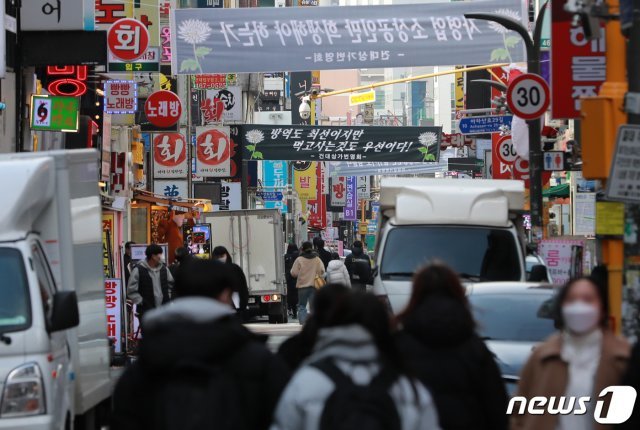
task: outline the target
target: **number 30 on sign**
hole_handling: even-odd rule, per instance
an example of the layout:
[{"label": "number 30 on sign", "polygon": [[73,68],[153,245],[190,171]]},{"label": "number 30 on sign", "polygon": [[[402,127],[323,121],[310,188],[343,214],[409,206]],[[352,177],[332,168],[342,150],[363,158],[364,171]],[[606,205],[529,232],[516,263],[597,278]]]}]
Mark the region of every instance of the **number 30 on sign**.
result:
[{"label": "number 30 on sign", "polygon": [[534,74],[523,74],[514,79],[507,89],[507,104],[512,113],[524,119],[531,120],[541,117],[548,109],[550,102],[550,95],[548,85],[541,76]]}]

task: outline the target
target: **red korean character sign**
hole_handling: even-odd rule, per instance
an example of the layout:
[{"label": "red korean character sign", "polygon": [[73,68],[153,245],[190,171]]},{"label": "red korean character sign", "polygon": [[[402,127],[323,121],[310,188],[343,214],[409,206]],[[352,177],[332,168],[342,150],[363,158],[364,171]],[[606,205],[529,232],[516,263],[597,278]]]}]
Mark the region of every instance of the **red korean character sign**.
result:
[{"label": "red korean character sign", "polygon": [[105,96],[104,105],[104,112],[111,114],[132,114],[136,112],[137,108],[137,84],[135,81],[117,80],[105,81],[104,92]]},{"label": "red korean character sign", "polygon": [[122,284],[120,279],[105,279],[105,299],[106,305],[107,333],[109,338],[114,340],[115,350],[116,354],[122,352],[122,321],[121,317],[122,313]]},{"label": "red korean character sign", "polygon": [[196,174],[205,177],[231,177],[231,146],[230,131],[229,127],[196,127]]},{"label": "red korean character sign", "polygon": [[179,120],[182,114],[182,105],[178,95],[170,91],[163,90],[152,93],[147,100],[145,104],[145,113],[147,118],[150,123],[160,128],[167,128],[176,124]]},{"label": "red korean character sign", "polygon": [[154,164],[154,178],[185,178],[188,174],[187,151],[187,146],[185,137],[179,133],[159,133],[154,136],[153,142]]},{"label": "red korean character sign", "polygon": [[51,95],[77,97],[84,95],[87,91],[87,87],[86,83],[88,75],[88,66],[82,66],[69,65],[65,66],[47,66],[47,76],[52,79],[48,85],[47,90]]},{"label": "red korean character sign", "polygon": [[[530,180],[529,161],[517,156],[513,163],[513,179],[523,180],[526,188],[528,189],[530,186]],[[549,183],[551,176],[552,172],[548,171],[544,171],[542,174],[542,184],[543,186]]]},{"label": "red korean character sign", "polygon": [[109,50],[116,58],[125,61],[133,61],[143,56],[149,47],[150,36],[146,26],[141,22],[135,19],[127,18],[119,20],[112,24],[108,32],[107,39]]},{"label": "red korean character sign", "polygon": [[551,79],[552,83],[551,106],[552,117],[560,119],[577,119],[581,117],[581,97],[592,97],[597,95],[602,84],[606,79],[606,47],[604,34],[600,39],[592,40],[587,39],[581,25],[573,26],[574,15],[564,10],[564,2],[557,1],[551,3],[552,13],[552,26]]}]

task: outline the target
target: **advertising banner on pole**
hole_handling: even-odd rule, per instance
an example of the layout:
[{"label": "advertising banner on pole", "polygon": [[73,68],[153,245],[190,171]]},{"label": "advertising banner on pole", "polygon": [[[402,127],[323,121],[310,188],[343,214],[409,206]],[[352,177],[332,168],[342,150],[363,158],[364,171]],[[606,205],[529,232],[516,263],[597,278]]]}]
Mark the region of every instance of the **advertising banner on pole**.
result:
[{"label": "advertising banner on pole", "polygon": [[[310,228],[323,229],[327,226],[327,217],[326,196],[322,194],[322,186],[316,186],[316,199],[307,201],[307,207],[310,212],[309,219],[309,224]],[[320,185],[323,181],[323,177],[324,173],[322,163],[314,163],[316,166],[316,172],[317,180]]]},{"label": "advertising banner on pole", "polygon": [[600,39],[590,41],[586,37],[582,26],[573,26],[574,14],[565,11],[563,2],[556,1],[551,3],[552,13],[552,37],[553,43],[551,47],[551,82],[552,86],[551,97],[551,108],[552,118],[563,119],[580,119],[581,97],[592,97],[597,95],[602,84],[606,79],[606,47],[604,34]]},{"label": "advertising banner on pole", "polygon": [[241,183],[237,182],[232,182],[222,181],[221,192],[221,204],[213,206],[214,211],[225,211],[238,210],[242,209],[242,196]]},{"label": "advertising banner on pole", "polygon": [[589,262],[590,256],[585,251],[585,240],[562,239],[542,240],[539,245],[539,253],[546,264],[553,283],[556,285],[564,285],[571,279],[582,275],[590,266]]},{"label": "advertising banner on pole", "polygon": [[[279,191],[281,192],[285,190],[288,184],[288,173],[287,162],[283,161],[263,161],[263,186],[269,191]],[[265,208],[271,209],[275,208],[280,209],[282,213],[287,213],[287,206],[284,200],[274,201],[265,201]]]},{"label": "advertising banner on pole", "polygon": [[119,279],[105,279],[105,290],[106,312],[108,334],[108,338],[113,340],[115,347],[115,353],[119,353],[123,352],[122,343],[122,281]]},{"label": "advertising banner on pole", "polygon": [[294,186],[300,200],[312,200],[316,198],[317,179],[316,168],[316,162],[294,162]]},{"label": "advertising banner on pole", "polygon": [[357,176],[357,197],[360,199],[364,199],[366,200],[371,198],[370,181],[370,176]]},{"label": "advertising banner on pole", "polygon": [[[242,87],[234,86],[220,89],[207,90],[205,99],[201,101],[200,109],[202,113],[206,123],[238,121],[242,121]],[[220,113],[216,112],[219,105]]]},{"label": "advertising banner on pole", "polygon": [[339,176],[379,175],[392,174],[421,174],[439,172],[446,168],[446,163],[416,163],[394,162],[328,162],[329,175],[333,178]]},{"label": "advertising banner on pole", "polygon": [[188,150],[185,137],[179,133],[159,133],[154,136],[153,141],[154,169],[154,178],[186,178],[188,174],[187,152]]},{"label": "advertising banner on pole", "polygon": [[353,176],[349,176],[346,180],[346,204],[344,210],[344,219],[347,221],[354,221],[358,219],[357,214],[358,210],[357,187],[357,177]]},{"label": "advertising banner on pole", "polygon": [[231,177],[231,146],[230,131],[229,127],[196,127],[196,174],[202,177]]},{"label": "advertising banner on pole", "polygon": [[438,162],[441,140],[441,127],[387,127],[289,126],[245,125],[241,132],[244,150],[243,160],[294,160],[317,161],[390,161],[413,162]]},{"label": "advertising banner on pole", "polygon": [[446,2],[410,5],[363,6],[303,8],[176,9],[172,17],[172,69],[175,74],[230,73],[276,71],[286,70],[293,71],[457,65],[462,57],[468,64],[483,64],[506,61],[515,63],[525,61],[524,47],[520,37],[496,23],[464,18],[466,13],[498,13],[524,23],[523,4],[520,0],[490,0],[469,2]]}]

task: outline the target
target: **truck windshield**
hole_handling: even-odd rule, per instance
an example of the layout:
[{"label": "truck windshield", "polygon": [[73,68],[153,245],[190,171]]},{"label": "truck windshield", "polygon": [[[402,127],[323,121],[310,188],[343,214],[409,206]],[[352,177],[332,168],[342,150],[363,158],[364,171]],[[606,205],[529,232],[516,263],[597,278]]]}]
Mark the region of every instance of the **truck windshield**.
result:
[{"label": "truck windshield", "polygon": [[30,322],[29,292],[26,273],[23,261],[22,255],[18,250],[6,248],[0,248],[0,333],[4,333],[27,328]]},{"label": "truck windshield", "polygon": [[459,273],[462,278],[474,281],[519,281],[521,277],[521,264],[515,236],[508,229],[495,229],[484,227],[440,226],[405,226],[395,228],[389,231],[383,253],[380,273],[383,278],[409,277],[424,264],[437,260],[446,264]]}]

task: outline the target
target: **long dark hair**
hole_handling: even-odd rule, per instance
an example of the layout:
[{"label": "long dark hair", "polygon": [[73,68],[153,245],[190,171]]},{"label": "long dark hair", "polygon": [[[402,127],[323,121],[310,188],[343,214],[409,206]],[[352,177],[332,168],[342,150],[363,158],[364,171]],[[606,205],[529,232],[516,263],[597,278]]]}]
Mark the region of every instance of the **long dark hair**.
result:
[{"label": "long dark hair", "polygon": [[604,285],[602,280],[597,276],[583,276],[570,280],[559,292],[556,298],[555,315],[555,324],[557,329],[564,329],[565,323],[562,313],[562,307],[571,289],[579,282],[585,281],[591,284],[596,292],[601,303],[601,319],[598,326],[604,329],[608,327],[609,319],[609,300],[606,286]]},{"label": "long dark hair", "polygon": [[412,314],[425,302],[432,297],[444,297],[452,299],[460,303],[467,310],[467,322],[470,326],[470,328],[475,329],[475,324],[468,299],[467,299],[465,290],[457,274],[447,266],[441,263],[437,262],[428,265],[419,270],[414,276],[412,294],[408,305],[402,313],[397,316],[397,320],[400,324]]},{"label": "long dark hair", "polygon": [[218,258],[223,256],[227,256],[226,264],[233,264],[233,261],[231,256],[227,249],[223,246],[218,246],[216,247],[215,247],[212,253],[213,258]]},{"label": "long dark hair", "polygon": [[286,253],[289,254],[294,254],[299,252],[298,246],[295,244],[292,243],[288,245]]}]

